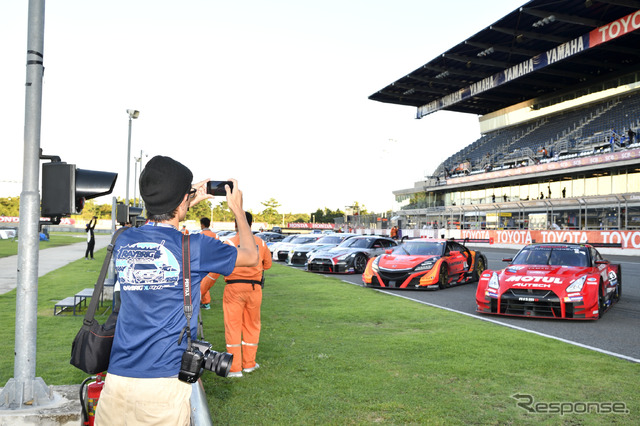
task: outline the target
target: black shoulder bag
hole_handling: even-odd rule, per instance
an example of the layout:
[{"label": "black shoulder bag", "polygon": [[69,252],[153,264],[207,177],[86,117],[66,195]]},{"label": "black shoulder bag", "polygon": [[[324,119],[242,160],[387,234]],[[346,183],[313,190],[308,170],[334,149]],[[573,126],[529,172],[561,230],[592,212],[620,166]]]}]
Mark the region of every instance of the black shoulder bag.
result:
[{"label": "black shoulder bag", "polygon": [[107,253],[98,279],[95,285],[93,294],[85,315],[82,326],[75,338],[72,345],[70,364],[89,374],[96,374],[107,370],[113,341],[118,313],[116,307],[102,326],[94,317],[110,263],[116,240],[127,227],[122,227],[115,232],[107,249]]}]

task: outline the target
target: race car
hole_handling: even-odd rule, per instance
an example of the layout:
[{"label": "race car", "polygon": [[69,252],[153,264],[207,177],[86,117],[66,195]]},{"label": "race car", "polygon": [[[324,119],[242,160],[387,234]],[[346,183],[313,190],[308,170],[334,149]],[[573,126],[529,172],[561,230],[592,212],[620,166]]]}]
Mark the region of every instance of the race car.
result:
[{"label": "race car", "polygon": [[406,241],[386,254],[370,259],[362,276],[364,286],[371,287],[407,289],[443,289],[455,285],[476,281],[485,269],[487,264],[487,259],[481,252],[471,250],[457,240],[431,239],[416,239]]},{"label": "race car", "polygon": [[293,266],[305,266],[310,255],[315,252],[332,248],[337,246],[345,240],[355,236],[358,234],[344,233],[335,233],[333,234],[326,234],[316,241],[311,243],[298,245],[291,248],[286,261],[287,264]]},{"label": "race car", "polygon": [[603,258],[593,245],[587,244],[552,243],[540,243],[524,246],[513,259],[503,259],[511,264],[504,269],[497,271],[487,270],[482,274],[476,292],[477,312],[502,315],[564,319],[588,319],[595,320],[601,317],[621,296],[621,265],[611,263]]},{"label": "race car", "polygon": [[308,259],[307,266],[307,270],[312,272],[331,273],[362,273],[366,266],[368,259],[383,253],[388,249],[396,246],[397,242],[391,238],[371,235],[351,237],[345,240],[336,247],[312,253]]},{"label": "race car", "polygon": [[302,235],[298,235],[287,242],[284,239],[277,247],[272,249],[272,256],[274,260],[282,261],[286,261],[288,257],[290,250],[295,247],[302,244],[308,244],[316,241],[322,237],[322,234],[306,234]]}]

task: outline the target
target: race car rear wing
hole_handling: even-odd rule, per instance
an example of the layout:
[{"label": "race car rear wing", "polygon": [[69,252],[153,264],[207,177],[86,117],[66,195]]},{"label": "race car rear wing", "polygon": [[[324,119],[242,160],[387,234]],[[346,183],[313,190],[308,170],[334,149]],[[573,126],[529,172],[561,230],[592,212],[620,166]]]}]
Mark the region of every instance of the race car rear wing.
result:
[{"label": "race car rear wing", "polygon": [[[495,243],[493,238],[483,239],[475,239],[471,238],[457,239],[452,237],[447,240],[448,241],[453,241],[464,244],[467,243],[484,243],[491,244]],[[408,240],[427,239],[429,238],[427,237],[418,237],[414,238],[408,238]],[[442,239],[439,241],[443,241]]]},{"label": "race car rear wing", "polygon": [[592,243],[588,242],[585,244],[588,244],[594,247],[599,248],[623,248],[623,247],[622,243]]},{"label": "race car rear wing", "polygon": [[462,243],[463,245],[467,243],[482,243],[493,244],[494,242],[493,238],[483,239],[476,239],[468,238],[460,239],[450,238],[451,241]]}]

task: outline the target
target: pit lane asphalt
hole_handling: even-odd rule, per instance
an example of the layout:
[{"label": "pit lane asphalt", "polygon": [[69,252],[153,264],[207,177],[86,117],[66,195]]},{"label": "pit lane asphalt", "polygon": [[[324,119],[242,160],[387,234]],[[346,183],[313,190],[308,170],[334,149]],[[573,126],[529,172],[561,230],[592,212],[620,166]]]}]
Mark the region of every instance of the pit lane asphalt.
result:
[{"label": "pit lane asphalt", "polygon": [[[622,299],[610,309],[598,321],[556,320],[495,316],[476,313],[475,294],[477,283],[472,283],[435,291],[389,290],[368,289],[412,300],[428,305],[453,311],[481,320],[538,334],[635,362],[640,363],[640,283],[637,277],[640,277],[640,264],[635,256],[618,256],[608,255],[604,258],[614,263],[622,264]],[[478,248],[487,257],[489,269],[503,269],[507,264],[501,260],[507,257],[513,257],[517,251],[508,249]],[[361,275],[330,275],[352,284],[362,285]]]}]

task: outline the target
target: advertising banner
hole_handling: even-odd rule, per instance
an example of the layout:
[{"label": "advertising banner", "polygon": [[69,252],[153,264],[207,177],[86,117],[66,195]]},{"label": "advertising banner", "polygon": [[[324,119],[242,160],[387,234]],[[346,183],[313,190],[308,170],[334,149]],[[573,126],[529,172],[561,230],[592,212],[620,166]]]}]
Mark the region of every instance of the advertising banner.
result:
[{"label": "advertising banner", "polygon": [[580,53],[590,48],[610,41],[640,28],[640,10],[637,11],[592,31],[537,55],[529,59],[468,86],[417,108],[417,115],[418,119],[439,110],[516,79],[525,75],[539,70],[560,61]]},{"label": "advertising banner", "polygon": [[319,223],[289,223],[288,222],[287,227],[291,229],[327,229],[331,230],[335,228],[333,224]]},{"label": "advertising banner", "polygon": [[533,243],[556,243],[560,242],[575,243],[590,243],[621,244],[623,249],[640,249],[640,231],[613,231],[596,230],[592,231],[566,230],[461,230],[461,238],[480,239],[492,239],[494,244],[502,244],[523,245]]},{"label": "advertising banner", "polygon": [[[11,223],[18,224],[19,222],[19,217],[0,216],[0,223]],[[72,225],[76,223],[75,219],[69,218],[62,218],[60,224],[61,225]],[[46,217],[41,217],[39,222],[45,222],[45,224],[50,221],[50,218]]]}]

